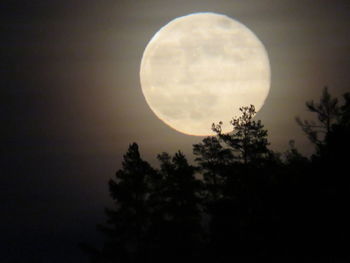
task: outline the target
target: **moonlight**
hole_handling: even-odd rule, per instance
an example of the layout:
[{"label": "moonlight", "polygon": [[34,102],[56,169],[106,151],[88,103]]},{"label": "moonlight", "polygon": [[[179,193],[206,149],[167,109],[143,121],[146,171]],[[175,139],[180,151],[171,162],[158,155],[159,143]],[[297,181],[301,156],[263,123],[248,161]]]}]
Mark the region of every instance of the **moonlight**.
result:
[{"label": "moonlight", "polygon": [[239,107],[253,104],[257,111],[262,107],[269,91],[270,85],[270,67],[267,53],[262,43],[252,31],[239,22],[224,15],[212,13],[195,13],[174,19],[159,30],[149,42],[144,51],[140,69],[140,78],[142,91],[149,106],[158,118],[174,129],[185,134],[201,136],[212,135],[211,124],[223,121],[223,132],[229,132],[233,129],[229,124],[229,120],[239,115]]}]

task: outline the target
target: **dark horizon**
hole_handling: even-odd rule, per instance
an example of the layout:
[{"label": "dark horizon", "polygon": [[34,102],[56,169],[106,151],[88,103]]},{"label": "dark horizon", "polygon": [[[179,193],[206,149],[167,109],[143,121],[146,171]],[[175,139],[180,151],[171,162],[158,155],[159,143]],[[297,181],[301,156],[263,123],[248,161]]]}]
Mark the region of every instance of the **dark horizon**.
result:
[{"label": "dark horizon", "polygon": [[267,129],[272,151],[283,152],[288,149],[289,140],[294,140],[296,148],[304,155],[309,156],[314,152],[314,148],[295,120],[298,115],[303,119],[312,119],[305,106],[306,101],[319,99],[325,85],[333,96],[338,97],[349,91],[350,45],[350,2],[345,0],[296,2],[291,0],[275,1],[267,0],[263,1],[249,0],[244,2],[212,1],[122,1],[118,0],[96,1],[16,1],[4,1],[0,4],[2,36],[0,44],[1,52],[2,107],[1,114],[4,138],[1,166],[2,189],[1,198],[1,262],[78,262],[87,262],[87,256],[79,250],[78,244],[84,241],[98,245],[103,239],[95,229],[96,224],[105,222],[104,207],[111,205],[107,182],[121,166],[122,158],[131,142],[139,143],[141,156],[153,166],[158,167],[156,155],[162,152],[174,153],[179,150],[183,151],[189,161],[193,162],[192,145],[200,142],[204,137],[188,136],[175,131],[158,120],[149,108],[142,94],[139,78],[140,62],[144,48],[156,31],[174,18],[196,12],[207,11],[221,13],[238,20],[254,31],[267,49],[271,65],[271,89],[263,107],[255,118],[260,119]]},{"label": "dark horizon", "polygon": [[350,258],[346,256],[348,245],[347,237],[350,232],[349,214],[346,208],[350,197],[348,192],[350,184],[346,174],[348,158],[346,153],[350,145],[349,135],[350,125],[350,92],[344,95],[344,102],[340,103],[325,88],[319,101],[311,101],[307,103],[308,110],[317,116],[318,122],[298,119],[298,123],[315,147],[315,152],[311,158],[306,158],[291,143],[288,151],[281,155],[269,149],[268,134],[262,123],[253,119],[255,109],[254,105],[240,108],[241,116],[232,119],[236,129],[230,134],[222,133],[222,122],[212,126],[217,135],[204,138],[200,143],[192,145],[196,164],[189,164],[186,157],[180,150],[173,155],[164,152],[156,156],[161,166],[156,170],[147,162],[142,159],[137,143],[132,143],[123,157],[122,167],[108,183],[110,195],[115,204],[106,210],[106,223],[99,225],[98,229],[105,239],[98,247],[86,244],[82,246],[93,262],[163,262],[165,257],[170,262],[177,262],[184,259],[197,262],[226,262],[230,260],[237,262],[258,262],[262,260],[296,262],[346,262]]}]

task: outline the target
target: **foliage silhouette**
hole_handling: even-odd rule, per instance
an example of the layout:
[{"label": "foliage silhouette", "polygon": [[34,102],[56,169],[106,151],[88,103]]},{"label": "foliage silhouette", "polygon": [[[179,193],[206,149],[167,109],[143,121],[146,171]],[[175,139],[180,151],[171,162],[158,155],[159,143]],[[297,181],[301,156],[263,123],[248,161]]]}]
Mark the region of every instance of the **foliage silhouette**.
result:
[{"label": "foliage silhouette", "polygon": [[[168,257],[167,261],[176,262],[184,258],[194,258],[198,248],[198,243],[201,237],[201,228],[199,204],[199,198],[200,182],[195,177],[195,168],[188,164],[186,157],[179,151],[172,157],[167,153],[158,154],[158,159],[160,162],[160,172],[162,180],[159,191],[152,193],[150,198],[153,216],[153,220],[148,241],[154,246],[152,256],[152,262],[157,261],[161,262]],[[158,199],[158,203],[153,201]]]},{"label": "foliage silhouette", "polygon": [[222,194],[222,189],[224,178],[227,173],[228,168],[233,159],[233,155],[231,150],[223,147],[219,142],[218,138],[214,137],[207,137],[203,139],[202,143],[194,144],[193,147],[193,153],[196,157],[195,160],[198,164],[199,172],[201,170],[204,181],[206,187],[205,192],[207,196],[206,199],[213,200],[217,200]]},{"label": "foliage silhouette", "polygon": [[212,130],[217,133],[218,137],[229,146],[236,153],[235,157],[240,160],[245,164],[251,163],[255,163],[265,157],[265,155],[269,152],[267,148],[269,144],[267,140],[267,130],[264,130],[262,124],[260,120],[256,121],[252,119],[256,113],[254,105],[250,105],[250,107],[241,107],[240,110],[242,114],[241,116],[233,118],[230,122],[233,127],[232,133],[228,134],[223,134],[221,126],[222,126],[222,122],[212,125]]},{"label": "foliage silhouette", "polygon": [[108,226],[98,226],[98,229],[106,235],[107,239],[101,251],[94,255],[97,262],[137,262],[142,254],[143,247],[147,229],[150,223],[149,221],[150,217],[147,202],[147,197],[150,188],[149,183],[156,176],[156,171],[146,162],[140,156],[137,143],[132,143],[123,158],[122,169],[117,171],[114,181],[112,178],[109,182],[110,195],[115,202],[115,209],[104,209],[108,219],[107,222]]},{"label": "foliage silhouette", "polygon": [[316,114],[318,122],[318,126],[305,125],[316,123],[311,121],[304,121],[302,128],[308,135],[311,142],[315,143],[315,153],[312,158],[310,173],[305,184],[312,189],[306,199],[309,203],[313,202],[313,209],[307,214],[310,221],[312,237],[310,237],[314,242],[314,250],[320,250],[325,253],[334,254],[344,253],[349,243],[347,238],[350,234],[348,204],[350,200],[349,190],[350,188],[350,181],[348,175],[349,168],[347,164],[349,160],[347,152],[350,146],[349,134],[349,93],[343,94],[344,102],[340,106],[338,99],[332,98],[325,87],[321,98],[319,104],[313,104],[309,103],[312,107],[307,106],[310,111]]},{"label": "foliage silhouette", "polygon": [[310,141],[316,145],[319,151],[324,143],[324,139],[328,134],[331,130],[332,124],[338,120],[339,116],[338,98],[332,98],[328,91],[326,86],[320,99],[319,103],[315,103],[313,100],[306,102],[307,109],[311,112],[317,114],[317,122],[305,120],[303,122],[298,116],[296,119],[297,123],[301,126],[302,130],[306,133]]},{"label": "foliage silhouette", "polygon": [[348,174],[348,168],[350,141],[350,93],[344,94],[342,103],[330,95],[326,87],[319,102],[310,101],[306,103],[307,109],[316,115],[316,120],[296,120],[315,147],[315,154],[309,159],[302,155],[295,146],[294,141],[290,141],[290,148],[282,155],[274,152],[268,148],[267,132],[261,122],[253,120],[255,109],[253,105],[240,108],[242,115],[231,120],[233,131],[228,134],[222,134],[221,123],[211,126],[218,136],[204,138],[200,143],[192,145],[196,166],[189,164],[185,156],[179,151],[172,156],[167,153],[158,154],[160,169],[154,169],[146,161],[142,160],[136,143],[131,144],[124,158],[122,169],[116,173],[116,178],[109,182],[110,195],[115,202],[115,209],[106,209],[107,225],[98,227],[107,237],[102,249],[89,249],[92,262],[155,262],[189,260],[201,262],[256,262],[262,260],[296,262],[345,262],[349,260],[347,255],[350,234],[348,205],[350,200],[350,180]]}]

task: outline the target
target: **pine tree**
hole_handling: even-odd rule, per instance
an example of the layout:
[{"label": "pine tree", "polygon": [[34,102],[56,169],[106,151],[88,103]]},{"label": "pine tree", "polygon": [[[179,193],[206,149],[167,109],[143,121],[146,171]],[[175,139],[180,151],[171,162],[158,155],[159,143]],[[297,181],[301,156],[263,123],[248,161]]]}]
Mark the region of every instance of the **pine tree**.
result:
[{"label": "pine tree", "polygon": [[99,229],[106,234],[107,239],[103,248],[100,254],[100,259],[106,260],[106,262],[139,262],[145,248],[144,241],[149,225],[149,209],[147,203],[147,198],[150,186],[149,184],[150,178],[156,176],[155,170],[145,161],[141,159],[137,143],[132,143],[123,158],[122,167],[116,174],[115,179],[109,180],[109,186],[110,194],[115,204],[115,209],[106,209],[105,211],[108,218],[107,222],[108,226],[100,226]]},{"label": "pine tree", "polygon": [[325,87],[319,102],[317,103],[312,100],[307,102],[306,101],[306,106],[309,111],[317,115],[317,121],[301,120],[298,116],[296,119],[297,122],[308,137],[311,142],[316,145],[316,149],[318,152],[322,150],[323,145],[324,147],[325,139],[331,131],[333,124],[337,122],[339,116],[339,112],[338,99],[332,97],[328,91],[328,87]]},{"label": "pine tree", "polygon": [[233,127],[232,133],[226,134],[222,133],[222,122],[219,122],[219,124],[213,124],[212,129],[222,141],[226,143],[233,151],[236,155],[238,159],[244,164],[259,164],[262,160],[268,156],[270,152],[267,147],[269,144],[267,138],[267,130],[265,130],[260,120],[256,121],[252,119],[256,113],[254,105],[250,105],[250,107],[245,106],[240,108],[242,114],[240,117],[236,117],[231,120],[230,123]]},{"label": "pine tree", "polygon": [[[349,214],[346,208],[350,200],[349,190],[350,188],[350,180],[347,174],[349,158],[348,152],[350,145],[349,135],[350,131],[349,121],[350,97],[349,93],[344,94],[344,103],[340,105],[337,98],[333,98],[326,87],[325,87],[318,103],[311,101],[306,103],[307,108],[310,112],[315,114],[316,120],[307,120],[301,121],[299,117],[296,120],[308,137],[311,142],[315,145],[316,152],[312,157],[309,172],[304,178],[303,183],[304,189],[304,197],[300,202],[300,206],[304,208],[303,215],[306,222],[307,230],[311,233],[309,239],[314,242],[313,248],[315,251],[321,250],[327,253],[340,254],[346,251],[347,236],[350,234],[349,219]],[[312,212],[308,211],[312,203]],[[332,228],[328,227],[323,226],[332,226]]]},{"label": "pine tree", "polygon": [[150,198],[153,202],[153,216],[150,237],[155,253],[152,261],[164,261],[164,257],[167,257],[167,261],[177,262],[179,260],[193,258],[197,249],[200,239],[201,232],[199,202],[198,194],[200,183],[195,177],[195,168],[188,164],[187,160],[181,152],[177,152],[173,157],[166,153],[158,154],[158,159],[160,162],[160,173],[162,177],[162,182],[158,192],[155,192]]},{"label": "pine tree", "polygon": [[228,167],[233,160],[233,156],[231,150],[223,147],[219,141],[216,137],[205,137],[201,143],[195,144],[193,146],[193,154],[196,156],[195,161],[199,164],[199,169],[202,173],[206,190],[207,198],[205,198],[209,201],[215,201],[220,197],[224,178],[227,173]]}]

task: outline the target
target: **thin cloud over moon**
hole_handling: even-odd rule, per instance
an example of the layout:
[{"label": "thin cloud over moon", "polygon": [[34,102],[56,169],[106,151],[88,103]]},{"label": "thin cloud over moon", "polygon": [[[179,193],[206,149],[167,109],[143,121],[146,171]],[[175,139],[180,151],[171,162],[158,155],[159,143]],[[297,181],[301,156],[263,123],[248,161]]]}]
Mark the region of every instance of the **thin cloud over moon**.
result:
[{"label": "thin cloud over moon", "polygon": [[261,108],[268,94],[270,85],[270,67],[268,57],[265,48],[255,34],[242,24],[224,15],[212,13],[195,13],[175,19],[159,30],[150,41],[145,49],[141,63],[140,75],[142,90],[148,104],[157,117],[171,127],[185,134],[198,135],[211,135],[210,127],[213,122],[224,121],[223,132],[229,132],[231,128],[229,122],[232,116],[239,115],[239,107],[254,104],[257,110]]}]

